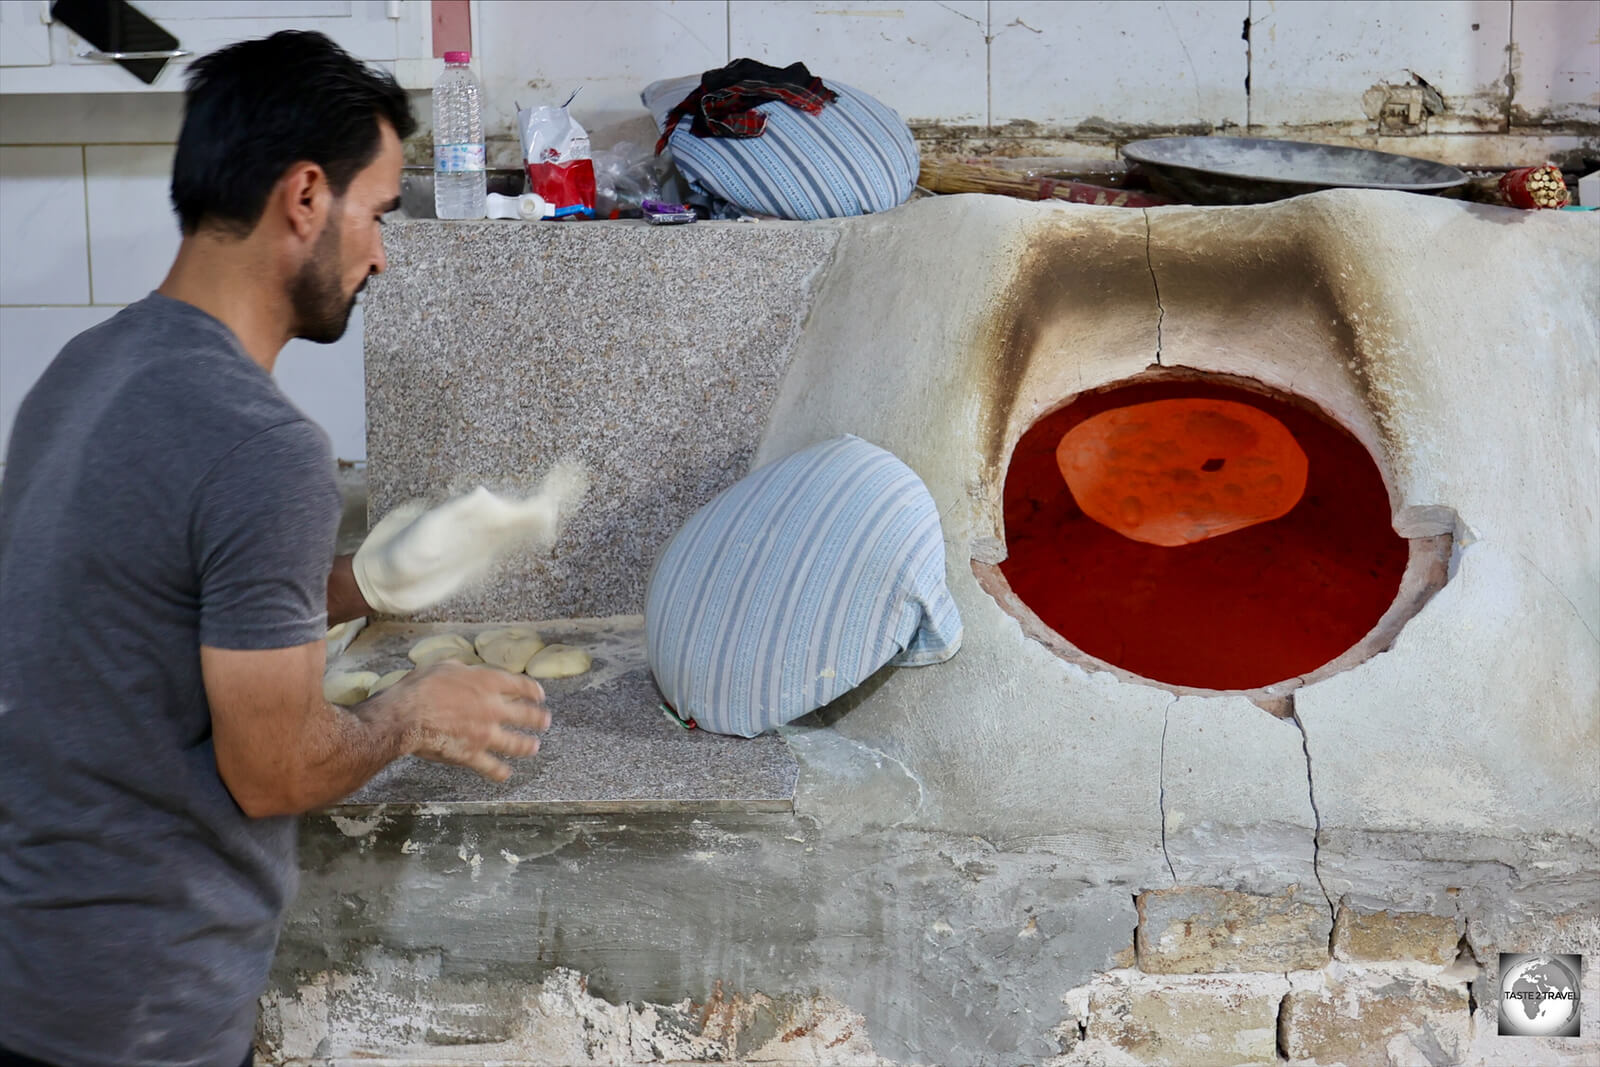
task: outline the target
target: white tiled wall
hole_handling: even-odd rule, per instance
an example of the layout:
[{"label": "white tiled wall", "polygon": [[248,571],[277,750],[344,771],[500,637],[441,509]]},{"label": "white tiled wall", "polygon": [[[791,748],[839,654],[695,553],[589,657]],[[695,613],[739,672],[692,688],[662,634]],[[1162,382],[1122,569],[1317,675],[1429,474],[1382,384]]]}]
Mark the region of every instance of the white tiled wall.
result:
[{"label": "white tiled wall", "polygon": [[1472,131],[1499,126],[1504,120],[1503,98],[1512,30],[1512,0],[1393,0],[1346,5],[1360,12],[1350,20],[1330,20],[1328,6],[1308,0],[1289,0],[1271,5],[1257,4],[1252,24],[1252,122],[1275,126],[1298,126],[1326,123],[1365,125],[1361,95],[1376,84],[1409,84],[1416,75],[1435,87],[1449,104],[1446,114],[1429,120],[1432,132]]},{"label": "white tiled wall", "polygon": [[1504,125],[1506,78],[1516,64],[1516,121],[1548,124],[1600,117],[1600,0],[1516,0],[1484,0],[824,0],[630,0],[600,4],[481,0],[477,70],[484,83],[492,133],[513,141],[515,103],[557,103],[582,86],[573,114],[605,145],[613,128],[638,117],[637,90],[652,79],[693,73],[744,55],[779,64],[803,59],[813,71],[878,95],[911,123],[1052,134],[1089,122],[1104,126],[1252,125],[1265,133],[1314,126],[1367,128],[1362,95],[1378,83],[1408,84],[1418,76],[1445,96],[1448,114],[1429,120],[1430,134],[1478,133]]},{"label": "white tiled wall", "polygon": [[180,236],[167,196],[173,153],[172,145],[89,145],[84,148],[87,193],[88,243],[93,304],[126,304],[144,297],[164,276],[178,248]]},{"label": "white tiled wall", "polygon": [[[637,94],[651,80],[701,71],[745,55],[780,64],[804,59],[813,71],[872,92],[916,125],[992,129],[996,134],[1065,131],[1084,125],[1234,128],[1275,136],[1306,127],[1363,129],[1362,95],[1376,83],[1424,79],[1447,99],[1450,114],[1430,121],[1431,132],[1471,134],[1511,122],[1556,128],[1600,117],[1600,0],[1111,0],[614,0],[606,3],[479,0],[475,8],[476,69],[485,87],[486,123],[499,164],[515,162],[515,106],[557,102],[581,88],[573,110],[602,147],[620,139],[654,139]],[[0,96],[0,435],[6,435],[19,398],[63,341],[159,284],[178,239],[165,193],[170,156],[182,119],[178,94]],[[279,381],[330,433],[341,458],[365,457],[360,316],[336,346],[291,345],[279,362]],[[1517,90],[1508,117],[1501,93],[1509,75]],[[196,9],[226,0],[193,0]]]},{"label": "white tiled wall", "polygon": [[1051,127],[1074,126],[1094,119],[1107,124],[1245,125],[1247,57],[1241,31],[1250,6],[1247,0],[1213,0],[1203,3],[1167,3],[1130,0],[1110,5],[1003,0],[990,3],[990,47],[991,126],[1025,121]]},{"label": "white tiled wall", "polygon": [[[24,394],[66,341],[159,285],[179,244],[179,231],[167,197],[170,166],[182,110],[175,96],[0,96],[0,444],[9,440],[12,420]],[[335,455],[349,460],[365,458],[361,313],[358,309],[344,338],[330,346],[293,342],[281,354],[275,374],[286,393],[331,434]]]},{"label": "white tiled wall", "polygon": [[[484,84],[486,130],[514,144],[516,106],[560,105],[575,88],[582,90],[574,111],[593,135],[644,116],[638,94],[645,84],[662,77],[703,70],[726,63],[728,18],[725,0],[680,0],[676,3],[621,0],[605,3],[520,3],[515,0],[494,0],[480,5],[479,49],[473,65]],[[606,135],[601,143],[610,144],[618,138]]]},{"label": "white tiled wall", "polygon": [[91,303],[85,220],[83,148],[76,146],[29,146],[7,148],[0,152],[0,233],[4,233],[5,253],[0,256],[0,305],[82,305]]},{"label": "white tiled wall", "polygon": [[1517,0],[1514,19],[1516,92],[1515,104],[1520,120],[1558,122],[1588,119],[1592,123],[1597,103],[1596,86],[1600,79],[1600,2],[1565,0]]},{"label": "white tiled wall", "polygon": [[[987,114],[986,39],[990,4],[983,0],[956,0],[944,3],[884,3],[788,2],[784,0],[745,0],[728,7],[728,53],[731,58],[747,57],[782,66],[802,59],[813,73],[834,78],[889,102],[911,123],[935,122],[959,126],[982,126]],[[696,73],[691,66],[678,73]]]}]

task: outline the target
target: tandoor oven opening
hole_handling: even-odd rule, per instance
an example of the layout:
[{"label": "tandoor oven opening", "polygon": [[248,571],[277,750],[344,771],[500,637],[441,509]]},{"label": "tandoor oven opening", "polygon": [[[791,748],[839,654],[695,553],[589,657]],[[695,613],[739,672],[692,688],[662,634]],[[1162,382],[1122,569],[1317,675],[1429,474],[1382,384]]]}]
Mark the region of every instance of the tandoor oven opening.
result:
[{"label": "tandoor oven opening", "polygon": [[1216,381],[1175,379],[1134,382],[1083,395],[1033,425],[1020,439],[1008,468],[1003,497],[1007,558],[999,566],[1012,591],[1043,623],[1086,655],[1153,681],[1211,690],[1254,689],[1307,674],[1361,642],[1394,602],[1408,563],[1409,543],[1392,529],[1390,498],[1376,461],[1353,435],[1308,403]]}]

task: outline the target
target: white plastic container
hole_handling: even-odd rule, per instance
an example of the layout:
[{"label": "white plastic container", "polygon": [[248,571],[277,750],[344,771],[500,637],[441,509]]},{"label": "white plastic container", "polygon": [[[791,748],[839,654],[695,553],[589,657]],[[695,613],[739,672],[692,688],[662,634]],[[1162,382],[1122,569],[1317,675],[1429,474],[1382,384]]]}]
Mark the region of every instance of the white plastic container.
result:
[{"label": "white plastic container", "polygon": [[451,51],[444,54],[446,67],[433,88],[435,208],[438,219],[482,219],[486,212],[486,158],[479,86],[470,69],[471,53],[466,51]]}]

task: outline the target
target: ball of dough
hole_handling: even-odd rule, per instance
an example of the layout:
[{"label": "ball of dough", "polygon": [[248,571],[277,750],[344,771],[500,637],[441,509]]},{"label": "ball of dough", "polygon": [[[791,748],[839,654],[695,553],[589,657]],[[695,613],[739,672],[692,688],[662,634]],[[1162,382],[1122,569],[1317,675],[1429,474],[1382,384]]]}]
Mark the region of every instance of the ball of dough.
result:
[{"label": "ball of dough", "polygon": [[591,666],[591,658],[584,649],[555,643],[545,647],[533,656],[527,664],[525,670],[528,675],[535,678],[553,679],[571,677],[585,673]]},{"label": "ball of dough", "polygon": [[331,703],[346,706],[354,705],[367,698],[373,685],[379,681],[378,675],[370,671],[333,672],[324,678],[323,691],[325,699]]},{"label": "ball of dough", "polygon": [[484,644],[479,650],[484,662],[512,673],[522,673],[531,658],[545,647],[541,639],[535,635],[531,637],[517,638],[509,638]]},{"label": "ball of dough", "polygon": [[399,681],[411,672],[411,668],[402,668],[388,672],[377,679],[368,692],[369,698],[377,695]]},{"label": "ball of dough", "polygon": [[520,640],[529,639],[538,640],[541,648],[543,643],[536,631],[525,627],[508,627],[488,630],[479,633],[474,640],[475,651],[483,657],[487,646],[510,640]]},{"label": "ball of dough", "polygon": [[407,656],[420,667],[447,660],[453,660],[470,665],[483,662],[475,651],[471,642],[459,634],[445,633],[424,638],[411,648]]},{"label": "ball of dough", "polygon": [[474,644],[477,654],[488,664],[513,673],[521,673],[531,657],[545,646],[537,631],[524,627],[509,627],[485,631],[476,636]]}]

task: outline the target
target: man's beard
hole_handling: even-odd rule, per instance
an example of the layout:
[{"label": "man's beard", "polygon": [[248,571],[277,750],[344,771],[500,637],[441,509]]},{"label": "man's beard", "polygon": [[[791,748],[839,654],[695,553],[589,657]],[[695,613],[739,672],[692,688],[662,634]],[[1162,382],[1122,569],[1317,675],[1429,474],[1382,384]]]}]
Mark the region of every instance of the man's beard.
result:
[{"label": "man's beard", "polygon": [[314,342],[326,344],[339,340],[345,333],[357,294],[365,287],[365,281],[348,297],[343,294],[340,284],[341,266],[341,243],[337,227],[331,219],[317,240],[312,252],[290,283],[290,297],[296,323],[295,336]]}]

